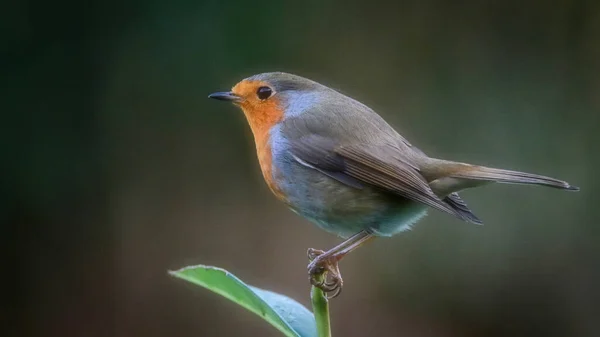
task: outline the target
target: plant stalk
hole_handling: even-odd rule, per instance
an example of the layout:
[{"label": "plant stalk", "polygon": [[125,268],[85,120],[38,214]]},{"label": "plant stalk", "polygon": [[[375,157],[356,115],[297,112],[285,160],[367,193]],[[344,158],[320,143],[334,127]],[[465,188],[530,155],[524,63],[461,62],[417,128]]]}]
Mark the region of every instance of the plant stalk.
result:
[{"label": "plant stalk", "polygon": [[[318,337],[331,337],[331,332],[328,299],[325,293],[320,289],[312,285],[311,290],[311,300],[318,333]],[[317,281],[322,281],[325,276],[322,274],[317,277]]]}]

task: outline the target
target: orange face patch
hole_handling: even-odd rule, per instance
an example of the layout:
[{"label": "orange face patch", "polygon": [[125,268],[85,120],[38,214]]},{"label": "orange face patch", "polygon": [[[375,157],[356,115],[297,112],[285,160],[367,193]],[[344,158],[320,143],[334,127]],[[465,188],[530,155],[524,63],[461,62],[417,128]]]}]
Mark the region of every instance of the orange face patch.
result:
[{"label": "orange face patch", "polygon": [[279,101],[275,95],[263,100],[259,99],[257,93],[259,88],[264,87],[270,87],[267,82],[257,81],[247,81],[245,79],[232,88],[232,92],[242,98],[242,101],[238,103],[242,109],[246,117],[255,137],[261,136],[266,133],[277,123],[283,118],[283,112],[279,106]]},{"label": "orange face patch", "polygon": [[260,87],[270,87],[268,83],[261,81],[247,81],[245,80],[240,82],[231,89],[233,93],[242,98],[238,104],[242,109],[253,133],[256,145],[258,159],[264,179],[271,190],[279,199],[284,200],[286,199],[279,189],[273,178],[272,165],[272,153],[269,138],[269,133],[272,127],[278,123],[283,117],[283,111],[280,107],[279,101],[276,96],[272,96],[266,99],[262,100],[256,95]]}]

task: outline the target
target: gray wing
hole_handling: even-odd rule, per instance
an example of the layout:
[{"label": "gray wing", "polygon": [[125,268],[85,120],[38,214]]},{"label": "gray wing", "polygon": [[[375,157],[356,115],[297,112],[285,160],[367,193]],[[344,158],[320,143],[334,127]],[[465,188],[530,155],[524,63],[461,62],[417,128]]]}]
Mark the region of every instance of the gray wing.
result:
[{"label": "gray wing", "polygon": [[290,149],[293,156],[299,163],[317,170],[341,182],[353,187],[370,186],[426,205],[455,216],[459,218],[464,219],[453,207],[435,195],[424,178],[418,171],[417,167],[406,158],[402,156],[398,149],[391,145],[356,144],[352,145],[340,145],[328,138],[317,135],[308,135],[294,141]]},{"label": "gray wing", "polygon": [[463,220],[477,223],[477,217],[469,215],[468,209],[462,200],[453,197],[442,200],[432,191],[427,181],[421,174],[417,162],[426,160],[427,156],[395,131],[386,121],[365,105],[344,95],[328,92],[330,99],[325,103],[313,104],[311,108],[303,112],[301,117],[288,118],[281,123],[283,135],[289,140],[291,155],[301,164],[314,169],[355,189],[370,186],[419,202],[455,216]]}]

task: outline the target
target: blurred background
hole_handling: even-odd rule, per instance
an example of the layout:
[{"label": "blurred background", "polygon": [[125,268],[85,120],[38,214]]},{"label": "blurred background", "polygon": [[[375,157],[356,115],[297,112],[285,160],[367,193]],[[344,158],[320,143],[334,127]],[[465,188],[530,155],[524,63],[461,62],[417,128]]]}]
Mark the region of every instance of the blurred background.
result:
[{"label": "blurred background", "polygon": [[8,3],[0,15],[2,140],[1,247],[4,254],[2,336],[279,336],[279,332],[248,312],[214,294],[169,277],[166,270],[199,263],[224,267],[253,285],[284,293],[309,306],[306,248],[329,248],[340,241],[294,214],[272,197],[259,172],[251,134],[240,110],[206,98],[209,93],[227,89],[244,77],[264,71],[288,71],[320,81],[373,107],[413,143],[432,156],[539,173],[561,178],[583,188],[578,194],[534,187],[495,185],[461,194],[486,225],[478,227],[434,211],[410,232],[366,246],[342,261],[345,290],[332,304],[333,336],[600,336],[600,230],[596,171],[600,163],[597,146],[600,135],[600,3],[596,1],[408,1],[311,1],[299,2],[195,1],[33,0]]}]

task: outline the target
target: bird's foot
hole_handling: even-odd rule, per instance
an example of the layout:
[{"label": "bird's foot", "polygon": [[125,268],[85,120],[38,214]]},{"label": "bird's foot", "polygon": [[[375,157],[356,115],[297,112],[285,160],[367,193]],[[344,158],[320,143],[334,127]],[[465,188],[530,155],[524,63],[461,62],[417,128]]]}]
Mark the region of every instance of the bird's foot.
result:
[{"label": "bird's foot", "polygon": [[311,261],[308,266],[309,279],[312,285],[320,289],[326,293],[329,299],[336,297],[341,293],[343,282],[339,269],[337,256],[328,254],[323,251],[310,248],[307,253],[309,260]]}]

